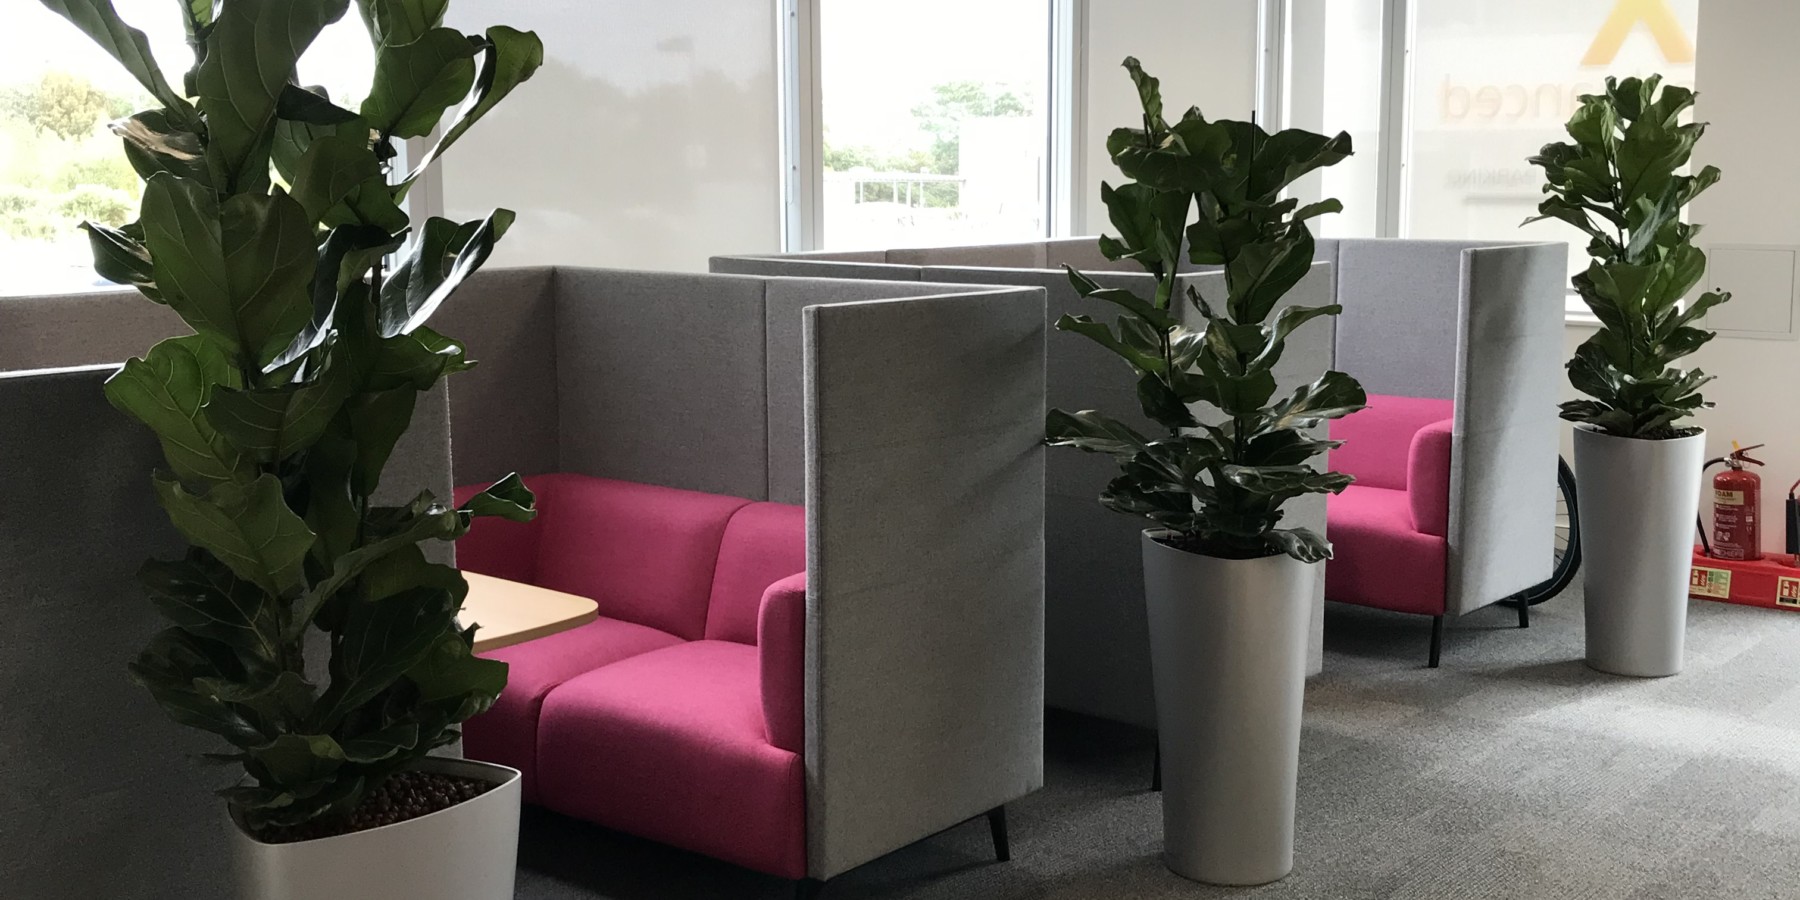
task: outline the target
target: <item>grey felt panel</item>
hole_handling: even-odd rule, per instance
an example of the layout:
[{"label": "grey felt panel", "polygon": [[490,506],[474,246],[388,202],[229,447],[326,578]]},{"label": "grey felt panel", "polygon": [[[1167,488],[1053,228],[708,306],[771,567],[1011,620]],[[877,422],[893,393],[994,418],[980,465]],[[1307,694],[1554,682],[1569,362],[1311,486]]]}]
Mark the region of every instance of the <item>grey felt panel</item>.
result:
[{"label": "grey felt panel", "polygon": [[1555,243],[1467,250],[1462,257],[1466,289],[1461,307],[1451,485],[1448,580],[1449,610],[1461,615],[1547,579],[1551,569],[1555,496],[1553,492],[1560,422],[1555,405],[1560,396],[1567,244]]},{"label": "grey felt panel", "polygon": [[1030,242],[944,247],[890,249],[886,255],[886,261],[891,264],[930,266],[954,266],[1037,269],[1046,267],[1046,249],[1043,241]]},{"label": "grey felt panel", "polygon": [[806,309],[809,600],[806,745],[809,869],[814,877],[828,877],[1032,791],[1042,784],[1044,493],[1043,455],[1044,333],[1039,291],[1009,290],[980,294],[817,306]]},{"label": "grey felt panel", "polygon": [[429,326],[464,343],[477,368],[449,378],[456,484],[468,484],[497,480],[509,473],[536,474],[560,470],[557,436],[556,324],[553,269],[545,267],[488,270],[477,273],[433,316]]},{"label": "grey felt panel", "polygon": [[556,274],[556,376],[560,426],[560,470],[761,500],[767,492],[764,281],[752,277],[559,268]]},{"label": "grey felt panel", "polygon": [[1459,294],[1462,282],[1461,253],[1483,243],[1462,241],[1344,240],[1338,242],[1338,302],[1345,307],[1338,324],[1338,368],[1357,377],[1369,393],[1451,399],[1456,385]]},{"label": "grey felt panel", "polygon": [[[374,497],[376,503],[386,505],[405,505],[425,489],[446,502],[453,497],[450,406],[446,383],[441,381],[434,389],[419,396],[409,428],[395,448]],[[429,540],[423,546],[427,559],[437,563],[454,564],[453,543]]]},{"label": "grey felt panel", "polygon": [[170,308],[150,301],[134,290],[121,289],[77,294],[0,297],[0,372],[120,363],[142,354],[155,343],[168,337],[192,332]]},{"label": "grey felt panel", "polygon": [[884,254],[877,250],[874,261],[829,259],[802,255],[775,257],[713,257],[709,263],[709,271],[716,274],[732,274],[766,276],[797,276],[819,278],[875,279],[888,280],[919,280],[919,267],[910,265],[890,265],[881,261]]},{"label": "grey felt panel", "polygon": [[135,582],[135,573],[146,557],[176,555],[182,546],[151,492],[151,472],[162,463],[155,438],[111,409],[100,389],[112,366],[83,371],[0,375],[0,471],[5,471],[6,501],[0,507],[0,672],[0,821],[0,879],[9,898],[101,897],[125,900],[226,900],[230,895],[222,805],[210,792],[226,783],[219,770],[197,765],[191,755],[222,747],[169,721],[144,692],[129,681],[124,666],[162,624]]},{"label": "grey felt panel", "polygon": [[798,505],[804,502],[805,484],[803,330],[802,309],[812,305],[863,300],[915,297],[931,293],[945,293],[956,289],[940,285],[922,285],[916,281],[846,281],[837,279],[768,278],[765,301],[768,473],[767,500]]},{"label": "grey felt panel", "polygon": [[1049,240],[1045,242],[1046,254],[1045,267],[1060,271],[1065,264],[1085,272],[1095,272],[1106,271],[1143,273],[1143,269],[1136,261],[1130,260],[1113,261],[1106,258],[1100,251],[1095,237],[1076,237]]}]

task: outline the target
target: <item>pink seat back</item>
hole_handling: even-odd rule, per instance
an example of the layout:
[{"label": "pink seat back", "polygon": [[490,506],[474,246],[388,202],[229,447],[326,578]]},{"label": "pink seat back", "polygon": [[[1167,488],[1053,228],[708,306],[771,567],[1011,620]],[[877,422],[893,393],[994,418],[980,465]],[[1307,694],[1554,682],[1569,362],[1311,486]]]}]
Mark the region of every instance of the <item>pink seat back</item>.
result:
[{"label": "pink seat back", "polygon": [[1366,409],[1330,423],[1330,438],[1346,442],[1344,446],[1332,451],[1329,458],[1330,469],[1355,476],[1359,485],[1406,491],[1408,485],[1409,457],[1414,436],[1427,425],[1454,417],[1454,404],[1448,400],[1370,394]]},{"label": "pink seat back", "polygon": [[749,504],[736,512],[725,529],[713,578],[705,630],[706,639],[731,641],[757,645],[758,617],[764,590],[777,581],[805,571],[805,512],[800,506],[762,502]]}]

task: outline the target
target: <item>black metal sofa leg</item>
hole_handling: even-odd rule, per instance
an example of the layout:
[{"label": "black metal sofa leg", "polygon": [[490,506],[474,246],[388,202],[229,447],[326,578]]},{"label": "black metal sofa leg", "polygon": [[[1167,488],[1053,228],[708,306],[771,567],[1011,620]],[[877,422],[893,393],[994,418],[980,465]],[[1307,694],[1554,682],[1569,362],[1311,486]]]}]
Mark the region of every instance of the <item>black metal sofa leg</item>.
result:
[{"label": "black metal sofa leg", "polygon": [[1442,614],[1433,618],[1428,668],[1439,668],[1441,652],[1445,618]]},{"label": "black metal sofa leg", "polygon": [[1011,860],[1010,846],[1004,805],[987,812],[987,817],[990,828],[994,851],[997,862],[1007,862]]},{"label": "black metal sofa leg", "polygon": [[1531,604],[1522,596],[1519,600],[1519,628],[1530,628],[1530,608]]},{"label": "black metal sofa leg", "polygon": [[795,900],[816,900],[823,895],[825,883],[821,880],[810,878],[806,878],[796,881]]},{"label": "black metal sofa leg", "polygon": [[1151,792],[1162,792],[1162,761],[1160,749],[1160,742],[1155,751],[1153,765],[1153,773],[1151,783]]}]

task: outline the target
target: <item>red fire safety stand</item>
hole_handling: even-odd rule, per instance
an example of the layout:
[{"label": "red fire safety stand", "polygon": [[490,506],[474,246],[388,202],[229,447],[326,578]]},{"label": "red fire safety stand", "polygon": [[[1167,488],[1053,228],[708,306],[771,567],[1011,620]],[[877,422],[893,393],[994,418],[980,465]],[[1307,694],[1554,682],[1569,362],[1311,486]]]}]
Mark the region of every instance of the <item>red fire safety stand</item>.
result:
[{"label": "red fire safety stand", "polygon": [[[1760,553],[1755,517],[1760,501],[1755,473],[1744,472],[1744,463],[1762,464],[1744,454],[1757,447],[1734,448],[1732,455],[1708,462],[1706,467],[1727,462],[1731,468],[1714,479],[1715,505],[1713,540],[1707,540],[1705,527],[1701,526],[1702,543],[1694,548],[1690,581],[1690,597],[1745,605],[1800,611],[1800,558],[1795,554],[1794,535],[1789,535],[1789,554]],[[1790,532],[1800,525],[1788,522]]]}]

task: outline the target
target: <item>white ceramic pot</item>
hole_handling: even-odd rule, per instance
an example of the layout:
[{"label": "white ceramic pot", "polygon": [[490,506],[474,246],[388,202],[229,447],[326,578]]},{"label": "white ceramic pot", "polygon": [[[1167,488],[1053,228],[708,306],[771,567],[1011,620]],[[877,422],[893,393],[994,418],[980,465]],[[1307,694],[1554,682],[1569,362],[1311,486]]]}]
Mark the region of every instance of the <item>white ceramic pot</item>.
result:
[{"label": "white ceramic pot", "polygon": [[1166,865],[1178,875],[1215,885],[1254,885],[1276,881],[1291,872],[1299,746],[1312,598],[1321,567],[1281,556],[1247,560],[1220,559],[1172,549],[1147,530],[1142,540],[1163,781],[1162,794]]},{"label": "white ceramic pot", "polygon": [[1643,677],[1673,676],[1682,669],[1689,582],[1704,459],[1704,433],[1668,440],[1621,438],[1578,425],[1573,435],[1581,538],[1587,664],[1606,673]]},{"label": "white ceramic pot", "polygon": [[234,858],[240,900],[513,900],[521,797],[520,772],[507,767],[461,759],[428,758],[417,765],[416,770],[490,781],[496,786],[476,798],[426,816],[361,832],[286,844],[267,844],[251,838],[237,822],[233,823]]}]

